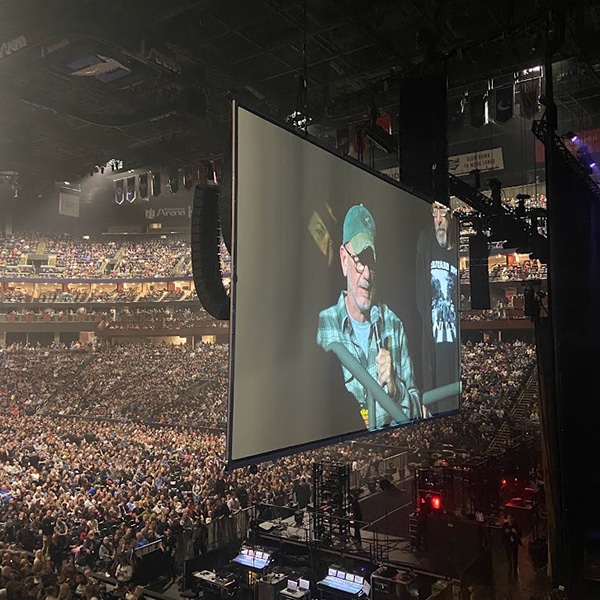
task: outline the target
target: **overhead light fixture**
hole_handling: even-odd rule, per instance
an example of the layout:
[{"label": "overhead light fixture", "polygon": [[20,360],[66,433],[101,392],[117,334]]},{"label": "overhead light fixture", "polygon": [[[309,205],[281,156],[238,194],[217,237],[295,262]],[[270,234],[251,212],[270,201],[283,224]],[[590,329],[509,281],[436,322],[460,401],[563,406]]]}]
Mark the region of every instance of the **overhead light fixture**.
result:
[{"label": "overhead light fixture", "polygon": [[295,127],[299,129],[305,129],[312,122],[312,118],[311,118],[300,111],[296,110],[286,117],[286,121],[291,124]]},{"label": "overhead light fixture", "polygon": [[588,145],[581,145],[577,150],[577,157],[582,165],[589,174],[591,174],[592,170],[596,167],[596,163],[589,152]]},{"label": "overhead light fixture", "polygon": [[564,139],[568,139],[573,143],[575,143],[579,138],[577,134],[573,131],[569,131],[560,136]]},{"label": "overhead light fixture", "polygon": [[63,184],[66,185],[70,185],[70,182],[65,180],[64,182],[63,180]]}]

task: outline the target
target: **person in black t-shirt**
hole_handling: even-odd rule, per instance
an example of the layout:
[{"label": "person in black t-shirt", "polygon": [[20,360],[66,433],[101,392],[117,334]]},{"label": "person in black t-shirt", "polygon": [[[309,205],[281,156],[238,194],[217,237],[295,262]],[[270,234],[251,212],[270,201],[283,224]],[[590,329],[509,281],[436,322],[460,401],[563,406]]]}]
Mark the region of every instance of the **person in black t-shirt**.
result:
[{"label": "person in black t-shirt", "polygon": [[[417,249],[417,306],[421,315],[422,325],[422,353],[423,359],[422,388],[424,392],[459,381],[459,310],[458,303],[459,283],[458,256],[455,249],[455,240],[456,230],[451,211],[448,207],[436,202],[432,206],[432,226],[422,231],[419,237]],[[427,408],[434,414],[458,409],[458,397],[452,395]]]}]

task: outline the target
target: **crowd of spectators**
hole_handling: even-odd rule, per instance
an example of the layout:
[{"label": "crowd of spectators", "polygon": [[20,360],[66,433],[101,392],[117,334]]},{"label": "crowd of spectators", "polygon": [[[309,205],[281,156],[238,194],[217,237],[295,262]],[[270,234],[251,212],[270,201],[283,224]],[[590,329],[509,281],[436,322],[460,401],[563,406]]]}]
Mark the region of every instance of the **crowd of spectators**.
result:
[{"label": "crowd of spectators", "polygon": [[510,307],[505,307],[503,306],[485,310],[463,310],[460,315],[461,321],[486,321],[502,319],[524,319],[529,318],[524,315],[523,309],[517,309]]},{"label": "crowd of spectators", "polygon": [[30,233],[21,233],[19,234],[0,234],[0,270],[8,266],[14,266],[18,265],[22,262],[23,256],[36,251],[40,234]]},{"label": "crowd of spectators", "polygon": [[9,288],[5,290],[0,290],[0,303],[7,303],[14,304],[27,303],[32,302],[33,298],[33,294],[16,289]]},{"label": "crowd of spectators", "polygon": [[535,345],[521,341],[514,342],[464,343],[462,349],[462,409],[460,413],[440,420],[424,421],[409,429],[400,429],[392,434],[412,449],[438,450],[445,444],[453,445],[457,448],[466,448],[475,453],[484,452],[502,425],[509,417],[510,410],[536,362]]},{"label": "crowd of spectators", "polygon": [[[489,267],[489,277],[490,281],[500,281],[504,282],[509,281],[544,280],[547,278],[547,266],[536,259],[527,259],[520,262],[515,262],[511,264],[491,264]],[[469,282],[470,278],[469,268],[462,268],[460,274],[462,283]]]},{"label": "crowd of spectators", "polygon": [[[142,278],[175,276],[177,268],[189,264],[185,257],[190,251],[189,242],[181,240],[167,239],[123,243],[119,247],[121,256],[111,273],[111,277],[124,278]],[[177,272],[178,275],[191,276],[191,271],[184,270],[184,272]]]},{"label": "crowd of spectators", "polygon": [[383,459],[401,448],[434,450],[442,444],[474,448],[490,441],[503,422],[536,357],[532,346],[523,342],[465,344],[463,348],[463,413],[379,434],[369,438],[370,443],[340,444],[248,468],[225,472],[225,440],[221,430],[225,424],[228,348],[224,345],[175,346],[125,345],[65,349],[60,345],[47,349],[16,346],[0,353],[0,404],[4,417],[0,426],[0,521],[4,523],[1,586],[13,589],[16,598],[26,590],[47,590],[41,598],[100,593],[92,575],[81,571],[89,567],[123,581],[122,596],[134,593],[125,586],[135,565],[135,548],[160,539],[165,561],[176,571],[184,553],[181,531],[191,531],[195,552],[205,549],[205,527],[260,501],[282,507],[290,504],[301,478],[310,481],[313,461],[321,459],[352,463],[352,470],[375,476]]},{"label": "crowd of spectators", "polygon": [[[71,279],[124,278],[191,277],[192,273],[189,242],[173,238],[147,239],[134,242],[110,241],[112,240],[92,241],[85,239],[76,239],[68,235],[20,234],[0,237],[0,278],[13,276],[58,279],[65,278]],[[35,260],[27,261],[30,254],[35,256]],[[223,264],[229,263],[222,257]]]},{"label": "crowd of spectators", "polygon": [[34,289],[26,291],[22,289],[9,288],[5,291],[0,291],[0,304],[10,304],[27,303],[77,305],[97,303],[142,303],[157,302],[166,303],[191,301],[197,305],[197,297],[193,290],[176,289],[169,291],[165,289],[153,289],[146,291],[142,291],[142,284],[138,284],[136,288],[130,287],[126,290],[116,288],[112,289],[94,289],[93,285],[86,289],[79,287],[70,291],[55,290],[47,291],[43,287],[38,294]]},{"label": "crowd of spectators", "polygon": [[44,254],[54,257],[53,262],[42,270],[47,277],[84,278],[96,278],[102,275],[101,268],[105,261],[114,257],[119,247],[117,243],[112,241],[91,241],[82,239],[76,240],[67,235],[55,235],[45,238]]},{"label": "crowd of spectators", "polygon": [[134,331],[157,330],[176,330],[181,328],[208,327],[229,327],[229,321],[217,321],[196,302],[185,303],[185,307],[168,305],[158,308],[136,308],[131,304],[118,308],[106,308],[79,306],[61,309],[56,307],[40,308],[18,308],[18,305],[0,311],[0,322],[37,322],[94,321],[100,323],[102,328]]},{"label": "crowd of spectators", "polygon": [[184,308],[171,307],[148,309],[133,309],[115,310],[103,314],[102,329],[137,331],[168,330],[177,330],[185,328],[204,327],[229,328],[229,321],[217,321],[199,305],[193,309],[188,306]]},{"label": "crowd of spectators", "polygon": [[[8,349],[3,352],[2,386],[24,405],[43,409],[46,413],[60,415],[77,415],[88,418],[106,418],[164,425],[178,424],[195,427],[222,428],[226,419],[226,401],[228,381],[228,346],[223,344],[173,345],[126,344],[102,346],[77,353],[32,349]],[[462,352],[463,406],[466,410],[456,417],[422,424],[407,430],[399,429],[394,435],[409,447],[424,446],[440,441],[464,444],[465,440],[477,440],[479,450],[489,442],[506,417],[515,397],[535,362],[535,351],[531,344],[518,342],[464,343]],[[162,314],[145,312],[144,317],[162,319]],[[143,315],[131,313],[122,316],[133,321]],[[42,377],[29,378],[31,372],[40,373]],[[164,318],[174,316],[167,313]]]}]

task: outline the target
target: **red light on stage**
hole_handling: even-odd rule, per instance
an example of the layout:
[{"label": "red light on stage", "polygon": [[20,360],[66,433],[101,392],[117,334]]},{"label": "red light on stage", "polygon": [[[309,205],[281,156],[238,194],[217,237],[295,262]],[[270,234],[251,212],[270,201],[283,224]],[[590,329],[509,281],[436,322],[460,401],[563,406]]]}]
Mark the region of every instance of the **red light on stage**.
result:
[{"label": "red light on stage", "polygon": [[502,487],[506,486],[507,482],[506,479],[502,479],[501,486],[502,484]]},{"label": "red light on stage", "polygon": [[435,510],[440,510],[441,508],[442,503],[441,498],[440,496],[432,496],[431,499],[431,507]]}]

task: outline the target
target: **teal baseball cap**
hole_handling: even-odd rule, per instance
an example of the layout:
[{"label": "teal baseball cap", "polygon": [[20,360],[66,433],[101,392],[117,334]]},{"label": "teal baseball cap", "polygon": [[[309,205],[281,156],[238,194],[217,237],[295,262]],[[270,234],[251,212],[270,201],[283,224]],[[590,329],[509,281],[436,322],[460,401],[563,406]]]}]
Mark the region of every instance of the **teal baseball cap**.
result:
[{"label": "teal baseball cap", "polygon": [[376,258],[375,243],[375,237],[376,229],[374,220],[372,215],[362,204],[352,206],[346,214],[343,225],[343,244],[352,243],[352,248],[357,255],[362,253],[367,248],[371,248],[375,259]]}]

